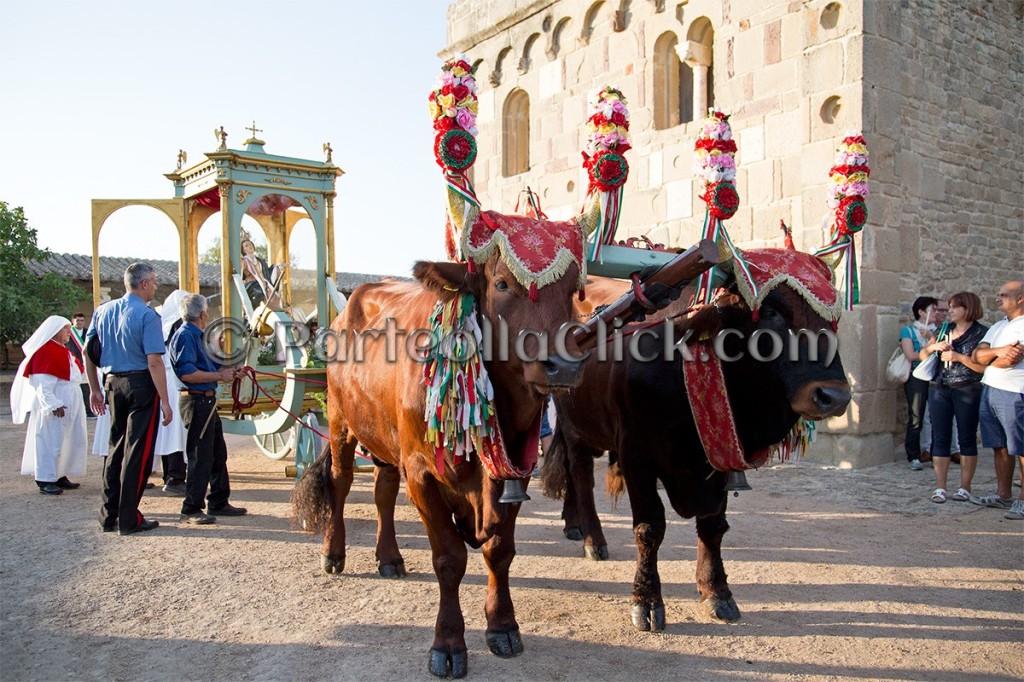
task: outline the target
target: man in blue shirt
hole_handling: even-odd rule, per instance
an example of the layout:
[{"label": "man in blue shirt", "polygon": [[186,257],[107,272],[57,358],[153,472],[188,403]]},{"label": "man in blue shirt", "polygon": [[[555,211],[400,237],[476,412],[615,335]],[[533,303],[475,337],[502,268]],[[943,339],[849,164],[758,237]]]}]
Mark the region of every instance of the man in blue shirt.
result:
[{"label": "man in blue shirt", "polygon": [[147,263],[134,263],[124,272],[125,296],[100,306],[95,312],[86,338],[86,373],[90,388],[90,400],[93,412],[98,415],[106,414],[107,402],[97,376],[97,367],[108,368],[106,382],[111,418],[109,455],[104,460],[104,489],[99,521],[104,532],[118,530],[121,535],[151,530],[160,524],[155,520],[146,520],[138,510],[151,469],[159,418],[165,426],[172,420],[162,360],[164,349],[160,317],[147,305],[156,295],[156,273]]},{"label": "man in blue shirt", "polygon": [[[232,506],[229,502],[230,490],[226,448],[221,421],[217,411],[217,383],[232,381],[235,370],[221,367],[208,356],[203,339],[203,331],[209,318],[206,298],[200,295],[190,294],[181,300],[183,325],[172,337],[169,347],[172,369],[185,386],[180,399],[180,412],[187,431],[186,450],[187,458],[186,493],[180,516],[182,522],[201,525],[215,523],[216,515],[239,516],[246,514],[246,509]],[[204,505],[204,497],[209,486],[209,494]],[[209,515],[202,510],[208,505]]]}]

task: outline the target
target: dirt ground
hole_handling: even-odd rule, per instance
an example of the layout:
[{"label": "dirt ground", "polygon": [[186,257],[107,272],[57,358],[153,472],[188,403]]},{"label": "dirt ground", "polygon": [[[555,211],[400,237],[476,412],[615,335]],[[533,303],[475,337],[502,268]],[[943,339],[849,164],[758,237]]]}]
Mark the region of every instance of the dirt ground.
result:
[{"label": "dirt ground", "polygon": [[[692,523],[671,516],[660,563],[669,625],[663,634],[638,633],[630,624],[628,604],[635,557],[627,503],[614,509],[599,495],[612,560],[600,564],[583,560],[581,544],[563,539],[558,504],[535,493],[519,518],[512,588],[526,653],[508,661],[491,656],[484,642],[486,573],[478,552],[472,552],[462,591],[469,652],[469,677],[481,680],[866,680],[1007,680],[1024,678],[1024,522],[1004,520],[1002,512],[954,502],[931,504],[932,471],[911,472],[900,462],[859,471],[843,471],[802,462],[771,466],[748,476],[754,490],[732,499],[723,555],[742,620],[732,626],[711,622],[701,614],[694,584],[695,534]],[[371,473],[358,474],[349,502],[349,558],[344,575],[328,577],[319,570],[319,539],[290,528],[288,498],[294,482],[282,476],[284,464],[261,456],[249,439],[229,438],[232,502],[249,508],[250,516],[189,528],[177,522],[180,499],[150,490],[141,504],[145,515],[162,523],[156,531],[125,537],[99,531],[100,460],[92,457],[81,488],[56,497],[40,496],[31,478],[18,475],[24,429],[11,425],[9,406],[3,403],[0,464],[0,676],[4,680],[424,680],[438,597],[426,539],[415,510],[401,498],[397,527],[410,576],[390,581],[376,576]],[[993,489],[992,455],[983,453],[974,491]]]}]

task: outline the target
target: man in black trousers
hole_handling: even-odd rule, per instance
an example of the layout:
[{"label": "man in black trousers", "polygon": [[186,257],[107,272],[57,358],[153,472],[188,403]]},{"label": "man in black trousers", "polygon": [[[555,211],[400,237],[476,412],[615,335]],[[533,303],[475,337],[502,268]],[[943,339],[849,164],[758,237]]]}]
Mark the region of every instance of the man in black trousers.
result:
[{"label": "man in black trousers", "polygon": [[184,323],[171,339],[169,350],[172,368],[186,388],[181,393],[180,412],[187,431],[186,449],[187,459],[186,494],[182,506],[180,519],[183,523],[201,525],[216,523],[216,516],[240,516],[246,514],[246,509],[229,504],[230,489],[227,461],[227,453],[221,421],[217,411],[217,382],[230,382],[234,376],[234,369],[221,367],[209,357],[203,339],[203,332],[209,318],[206,298],[200,295],[190,294],[181,300],[181,312]]},{"label": "man in black trousers", "polygon": [[125,296],[100,306],[95,312],[87,335],[86,352],[86,373],[90,387],[90,401],[94,414],[104,414],[107,408],[97,374],[97,366],[109,368],[106,381],[111,419],[109,455],[104,460],[104,491],[99,520],[104,533],[118,529],[121,536],[155,529],[160,524],[155,520],[146,520],[139,511],[139,504],[151,471],[158,420],[167,426],[172,418],[167,392],[162,356],[165,351],[160,318],[147,304],[155,297],[157,284],[155,270],[147,263],[133,263],[124,273]]}]

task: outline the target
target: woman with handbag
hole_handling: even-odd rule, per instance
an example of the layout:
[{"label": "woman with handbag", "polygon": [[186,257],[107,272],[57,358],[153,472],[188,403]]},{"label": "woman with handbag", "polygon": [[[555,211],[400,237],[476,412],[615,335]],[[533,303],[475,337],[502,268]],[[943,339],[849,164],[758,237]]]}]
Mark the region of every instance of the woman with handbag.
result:
[{"label": "woman with handbag", "polygon": [[[908,372],[909,377],[905,380],[904,387],[908,412],[905,439],[905,450],[910,469],[916,471],[922,470],[921,453],[921,434],[928,397],[928,382],[915,377]],[[912,371],[919,363],[919,355],[922,348],[934,340],[933,328],[929,324],[932,308],[939,302],[936,298],[929,296],[920,296],[912,303],[912,311],[914,322],[901,328],[899,336],[900,349],[904,356],[910,363],[909,370]]]},{"label": "woman with handbag", "polygon": [[934,354],[938,354],[936,370],[929,387],[928,404],[932,422],[932,454],[937,486],[931,498],[936,503],[945,502],[947,478],[950,461],[953,422],[956,421],[961,459],[961,486],[952,498],[958,501],[969,500],[972,479],[977,465],[977,435],[983,366],[973,361],[971,355],[989,327],[977,322],[983,314],[980,298],[972,292],[960,292],[949,297],[949,315],[935,341],[924,346],[919,353],[919,360],[924,361]]}]

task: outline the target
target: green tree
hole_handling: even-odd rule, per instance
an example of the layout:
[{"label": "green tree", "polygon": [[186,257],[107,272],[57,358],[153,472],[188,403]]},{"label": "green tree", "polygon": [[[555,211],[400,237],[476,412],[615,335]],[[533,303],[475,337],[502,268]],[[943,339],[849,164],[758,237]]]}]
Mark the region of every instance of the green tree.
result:
[{"label": "green tree", "polygon": [[67,314],[78,303],[87,298],[87,294],[66,277],[50,272],[38,278],[28,270],[28,262],[42,262],[52,254],[37,245],[37,231],[29,227],[22,208],[10,208],[6,202],[0,201],[0,299],[0,344],[3,348],[3,364],[8,365],[7,343],[19,344],[24,342],[48,315],[55,314]]}]

